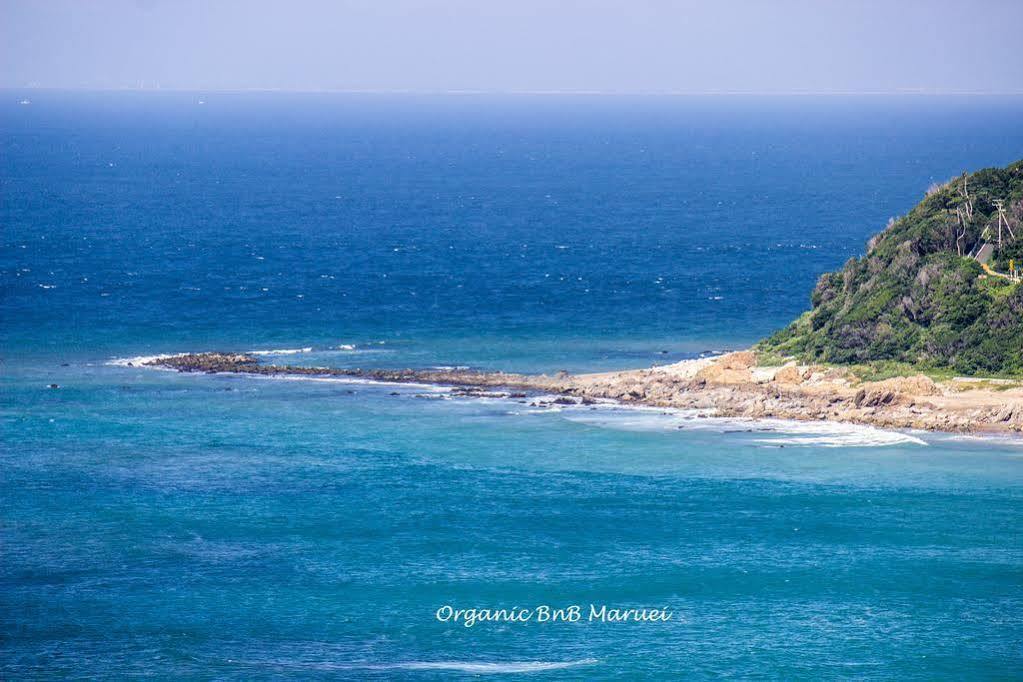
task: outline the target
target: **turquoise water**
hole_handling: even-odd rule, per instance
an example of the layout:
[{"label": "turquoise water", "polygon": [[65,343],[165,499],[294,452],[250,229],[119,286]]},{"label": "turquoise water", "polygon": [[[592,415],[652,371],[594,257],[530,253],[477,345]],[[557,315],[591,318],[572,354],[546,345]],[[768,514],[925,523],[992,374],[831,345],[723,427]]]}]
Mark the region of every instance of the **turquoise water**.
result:
[{"label": "turquoise water", "polygon": [[[347,366],[466,365],[530,371],[645,366],[744,345],[799,314],[817,275],[861,251],[867,236],[916,202],[929,182],[1022,156],[1021,99],[405,98],[233,95],[161,95],[29,93],[9,93],[0,108],[2,322],[0,665],[4,677],[439,679],[480,675],[514,679],[813,678],[1012,678],[1021,666],[1023,447],[1020,442],[777,422],[749,423],[613,407],[545,409],[515,400],[460,399],[434,387],[394,387],[350,382],[183,375],[116,364],[118,358],[188,350],[312,350],[267,359]],[[436,619],[438,609],[590,606],[669,609],[668,622],[483,622],[471,627]]]}]

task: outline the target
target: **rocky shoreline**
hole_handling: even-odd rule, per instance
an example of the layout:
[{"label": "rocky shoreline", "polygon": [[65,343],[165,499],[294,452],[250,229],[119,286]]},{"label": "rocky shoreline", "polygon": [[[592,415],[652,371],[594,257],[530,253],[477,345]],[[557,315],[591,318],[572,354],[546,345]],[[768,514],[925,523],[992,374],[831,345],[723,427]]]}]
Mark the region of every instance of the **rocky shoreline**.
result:
[{"label": "rocky shoreline", "polygon": [[960,382],[937,383],[922,375],[863,383],[845,369],[790,363],[781,366],[761,367],[754,351],[741,351],[713,358],[693,360],[646,369],[590,374],[531,375],[456,369],[358,369],[261,364],[255,355],[232,353],[196,353],[157,358],[141,364],[186,372],[247,374],[269,376],[335,376],[396,383],[423,383],[459,387],[465,395],[492,390],[544,392],[578,404],[606,399],[625,404],[699,410],[716,416],[846,422],[882,427],[954,432],[1023,432],[1023,388],[1017,385],[990,387]]}]

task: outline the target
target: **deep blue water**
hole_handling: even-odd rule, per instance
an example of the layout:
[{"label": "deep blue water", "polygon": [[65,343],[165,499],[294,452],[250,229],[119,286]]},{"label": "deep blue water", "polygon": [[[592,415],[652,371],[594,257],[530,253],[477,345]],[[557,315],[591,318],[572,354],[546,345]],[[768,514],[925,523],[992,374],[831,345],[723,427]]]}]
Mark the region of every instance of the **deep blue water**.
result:
[{"label": "deep blue water", "polygon": [[[59,677],[434,679],[479,674],[546,679],[731,677],[1011,678],[1023,667],[1023,446],[1018,442],[783,424],[757,425],[626,410],[543,410],[512,401],[454,399],[433,389],[215,376],[188,376],[109,364],[112,359],[188,350],[314,349],[289,361],[366,366],[466,365],[528,371],[644,366],[745,345],[798,316],[818,275],[861,252],[867,238],[920,199],[930,182],[1023,157],[1023,98],[791,98],[443,97],[7,92],[0,93],[0,335],[2,403],[0,463],[0,673],[4,678]],[[469,628],[435,619],[440,606],[506,608],[589,603],[673,610],[669,623],[485,623]]]}]

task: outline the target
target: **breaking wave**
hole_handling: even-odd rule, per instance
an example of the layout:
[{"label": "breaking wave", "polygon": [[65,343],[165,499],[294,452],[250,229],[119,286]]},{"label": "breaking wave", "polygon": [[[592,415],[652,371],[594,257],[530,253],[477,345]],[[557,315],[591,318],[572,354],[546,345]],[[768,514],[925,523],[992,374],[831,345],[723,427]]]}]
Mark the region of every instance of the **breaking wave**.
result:
[{"label": "breaking wave", "polygon": [[[109,366],[128,367],[137,367],[142,366],[149,362],[155,361],[166,358],[173,357],[181,353],[166,353],[163,354],[117,358],[110,359],[105,364]],[[147,366],[146,369],[166,369],[158,367]]]},{"label": "breaking wave", "polygon": [[302,347],[304,348],[290,349],[253,350],[247,351],[250,355],[263,356],[291,355],[295,354],[308,353],[313,351],[313,347]]},{"label": "breaking wave", "polygon": [[597,427],[630,431],[710,431],[722,433],[743,432],[758,436],[751,441],[762,446],[875,447],[899,445],[927,446],[927,442],[918,436],[902,431],[891,431],[867,425],[832,422],[787,420],[770,418],[760,419],[717,417],[691,410],[666,410],[657,408],[616,406],[608,409],[587,411],[565,410],[563,416],[568,420]]}]

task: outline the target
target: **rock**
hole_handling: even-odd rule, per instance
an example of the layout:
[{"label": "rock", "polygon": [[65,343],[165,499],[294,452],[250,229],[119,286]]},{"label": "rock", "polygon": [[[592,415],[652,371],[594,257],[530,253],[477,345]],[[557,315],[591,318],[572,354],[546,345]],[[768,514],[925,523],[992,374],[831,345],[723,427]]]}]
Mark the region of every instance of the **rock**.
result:
[{"label": "rock", "polygon": [[1011,426],[1019,425],[1023,425],[1023,404],[1008,404],[994,411],[991,416],[991,420],[995,422],[1002,422],[1007,423]]},{"label": "rock", "polygon": [[908,377],[896,377],[877,382],[871,382],[864,385],[878,389],[890,390],[896,392],[919,396],[939,395],[942,391],[934,381],[925,375],[920,374]]},{"label": "rock", "polygon": [[936,395],[941,393],[941,389],[928,377],[923,374],[910,377],[897,377],[876,382],[870,382],[863,384],[854,397],[854,403],[858,408],[901,405],[910,407],[916,404],[913,396],[930,395]]},{"label": "rock", "polygon": [[858,407],[864,408],[882,406],[900,403],[902,396],[898,392],[884,388],[861,388],[856,394],[854,398],[854,404]]},{"label": "rock", "polygon": [[763,399],[760,399],[747,408],[746,411],[747,416],[754,418],[759,418],[764,416],[766,411]]},{"label": "rock", "polygon": [[750,383],[753,379],[751,371],[747,368],[735,368],[727,367],[716,363],[703,368],[697,373],[696,378],[701,379],[707,382],[721,384],[735,384]]},{"label": "rock", "polygon": [[722,356],[715,364],[720,366],[724,369],[740,370],[747,369],[757,366],[757,361],[756,354],[752,351],[737,351]]},{"label": "rock", "polygon": [[[945,415],[947,399],[930,401],[917,396],[943,395],[947,392],[924,375],[858,384],[856,392],[849,387],[857,380],[847,370],[818,366],[801,366],[791,362],[782,367],[757,367],[754,353],[743,351],[701,361],[690,374],[641,370],[577,376],[559,373],[559,378],[464,369],[361,369],[260,364],[257,358],[245,353],[205,353],[176,356],[148,363],[187,372],[223,372],[236,374],[357,377],[386,382],[439,384],[451,387],[451,392],[436,399],[460,396],[489,398],[510,397],[537,406],[594,404],[597,400],[612,399],[625,403],[691,410],[700,415],[766,417],[801,419],[830,419],[888,427],[907,427],[961,431],[984,427],[1016,432],[1023,431],[1023,401],[1015,388],[999,400],[974,405],[970,413],[962,405]],[[551,395],[550,399],[535,398],[536,394]]]},{"label": "rock", "polygon": [[801,370],[796,364],[789,364],[784,366],[775,373],[774,377],[774,381],[778,383],[797,385],[802,383],[807,377],[805,370]]},{"label": "rock", "polygon": [[153,360],[142,364],[153,366],[164,366],[184,372],[204,372],[208,373],[225,372],[245,372],[250,371],[258,366],[258,361],[256,357],[250,354],[226,353],[212,352],[206,353],[188,354]]}]

